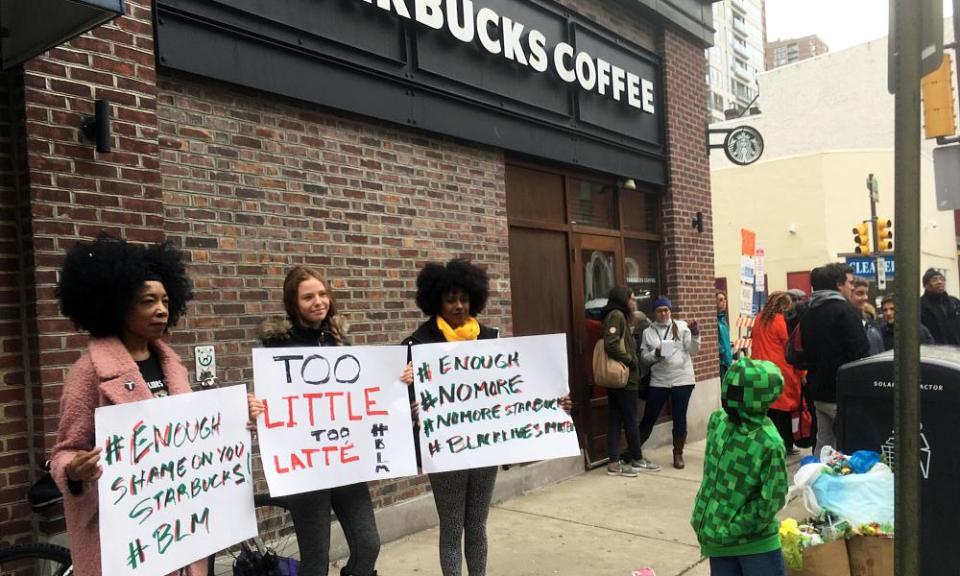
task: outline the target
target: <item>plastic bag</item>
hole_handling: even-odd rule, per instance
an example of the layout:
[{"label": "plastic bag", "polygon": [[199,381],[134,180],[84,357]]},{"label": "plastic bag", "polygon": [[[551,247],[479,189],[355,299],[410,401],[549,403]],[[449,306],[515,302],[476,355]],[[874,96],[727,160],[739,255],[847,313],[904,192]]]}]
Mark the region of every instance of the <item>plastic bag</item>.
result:
[{"label": "plastic bag", "polygon": [[813,485],[828,467],[818,462],[814,462],[801,466],[794,476],[794,483],[790,490],[791,496],[795,491],[800,491],[803,499],[804,506],[809,512],[815,516],[819,515],[822,510],[813,491]]},{"label": "plastic bag", "polygon": [[880,462],[880,455],[878,452],[865,450],[860,450],[855,452],[850,456],[848,461],[850,466],[854,472],[860,474],[868,472],[877,464]]},{"label": "plastic bag", "polygon": [[236,558],[233,567],[233,576],[298,576],[299,570],[299,561],[292,558],[278,556],[271,550],[260,550],[252,548],[243,543],[240,552]]},{"label": "plastic bag", "polygon": [[894,474],[878,472],[865,474],[853,474],[842,476],[821,474],[812,485],[812,490],[819,507],[855,525],[875,522],[881,524],[894,521]]}]

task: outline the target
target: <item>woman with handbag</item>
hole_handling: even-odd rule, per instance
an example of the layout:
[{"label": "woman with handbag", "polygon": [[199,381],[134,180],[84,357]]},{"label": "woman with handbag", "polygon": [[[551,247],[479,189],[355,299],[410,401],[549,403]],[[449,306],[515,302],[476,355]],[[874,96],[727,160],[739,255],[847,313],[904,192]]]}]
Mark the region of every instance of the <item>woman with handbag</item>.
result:
[{"label": "woman with handbag", "polygon": [[696,320],[689,323],[672,318],[672,303],[667,297],[659,297],[653,304],[655,321],[644,333],[640,359],[651,367],[651,379],[643,418],[639,427],[641,446],[650,436],[657,419],[668,399],[671,403],[673,423],[673,467],[679,469],[684,468],[683,451],[687,434],[687,409],[696,382],[692,359],[699,351],[701,342],[699,326]]},{"label": "woman with handbag", "polygon": [[753,328],[751,354],[753,359],[770,361],[780,368],[783,378],[783,389],[781,395],[768,409],[768,415],[775,425],[783,441],[788,455],[799,455],[799,450],[794,446],[792,426],[792,413],[801,409],[801,390],[805,372],[798,370],[785,360],[785,346],[789,338],[784,314],[794,304],[790,294],[783,292],[776,292],[770,295]]},{"label": "woman with handbag", "polygon": [[[635,341],[631,334],[629,321],[636,310],[636,301],[627,286],[615,286],[609,292],[607,305],[602,309],[603,323],[603,350],[607,357],[620,363],[628,368],[627,382],[623,388],[607,388],[608,404],[607,408],[608,428],[607,438],[608,458],[607,474],[613,476],[636,477],[640,471],[657,471],[661,468],[643,458],[639,437],[637,419],[638,392],[640,383],[640,370]],[[620,462],[620,435],[622,429],[625,433],[631,458],[626,462]]]}]

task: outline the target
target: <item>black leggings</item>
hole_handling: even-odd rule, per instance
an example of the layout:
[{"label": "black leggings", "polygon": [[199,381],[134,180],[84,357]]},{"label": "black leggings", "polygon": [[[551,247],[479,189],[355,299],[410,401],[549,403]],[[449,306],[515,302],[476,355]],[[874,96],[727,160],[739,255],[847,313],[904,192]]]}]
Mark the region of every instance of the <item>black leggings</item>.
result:
[{"label": "black leggings", "polygon": [[608,405],[607,414],[608,422],[607,441],[609,464],[619,463],[620,451],[620,434],[623,429],[626,437],[631,459],[640,461],[642,454],[639,439],[638,417],[637,413],[638,389],[607,389]]},{"label": "black leggings", "polygon": [[349,560],[340,573],[345,576],[370,576],[374,573],[375,565],[380,549],[380,541],[369,491],[366,482],[325,490],[321,490],[286,496],[297,537],[301,560],[300,576],[327,576],[329,568],[330,531],[331,527],[330,514],[331,507],[335,512],[343,530],[350,552]]}]

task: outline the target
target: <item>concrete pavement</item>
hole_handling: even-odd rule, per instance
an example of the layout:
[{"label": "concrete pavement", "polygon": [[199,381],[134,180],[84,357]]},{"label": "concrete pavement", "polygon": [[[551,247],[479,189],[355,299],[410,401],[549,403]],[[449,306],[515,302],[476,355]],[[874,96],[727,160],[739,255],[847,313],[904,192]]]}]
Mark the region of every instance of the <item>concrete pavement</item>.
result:
[{"label": "concrete pavement", "polygon": [[[705,442],[698,442],[688,446],[685,452],[686,468],[678,471],[669,466],[672,458],[669,445],[645,451],[645,455],[664,466],[662,472],[641,474],[638,478],[609,477],[602,467],[548,487],[492,506],[488,522],[489,549],[487,575],[495,576],[630,576],[634,569],[652,567],[658,576],[709,576],[709,563],[701,558],[695,535],[688,522],[701,477]],[[434,527],[384,545],[378,563],[378,572],[383,576],[432,576],[440,574],[438,562],[438,529]],[[785,513],[804,514],[793,502]]]},{"label": "concrete pavement", "polygon": [[[687,466],[682,472],[666,465],[672,459],[669,446],[646,451],[646,455],[665,467],[661,472],[641,474],[638,478],[609,477],[603,467],[526,495],[492,506],[488,522],[488,576],[629,576],[633,570],[647,566],[654,568],[658,576],[684,575],[699,576],[708,574],[706,563],[702,562],[694,533],[687,523],[701,477],[704,442],[690,445],[685,453]],[[384,576],[438,576],[438,528],[432,528],[385,545],[378,560],[378,572]]]}]

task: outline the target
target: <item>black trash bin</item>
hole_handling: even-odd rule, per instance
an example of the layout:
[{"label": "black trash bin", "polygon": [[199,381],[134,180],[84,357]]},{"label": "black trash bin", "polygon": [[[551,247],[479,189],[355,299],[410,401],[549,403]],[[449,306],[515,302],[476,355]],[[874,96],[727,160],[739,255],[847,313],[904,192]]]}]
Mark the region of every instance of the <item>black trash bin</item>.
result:
[{"label": "black trash bin", "polygon": [[[940,576],[960,574],[960,550],[955,531],[960,515],[960,443],[957,438],[960,427],[960,348],[941,346],[921,346],[921,436],[920,440],[922,481],[921,488],[921,520],[922,526],[921,575],[926,576]],[[848,454],[858,450],[879,451],[891,457],[895,468],[900,465],[894,452],[894,368],[892,351],[844,365],[838,373],[837,386],[838,410],[837,429],[839,449]]]}]

